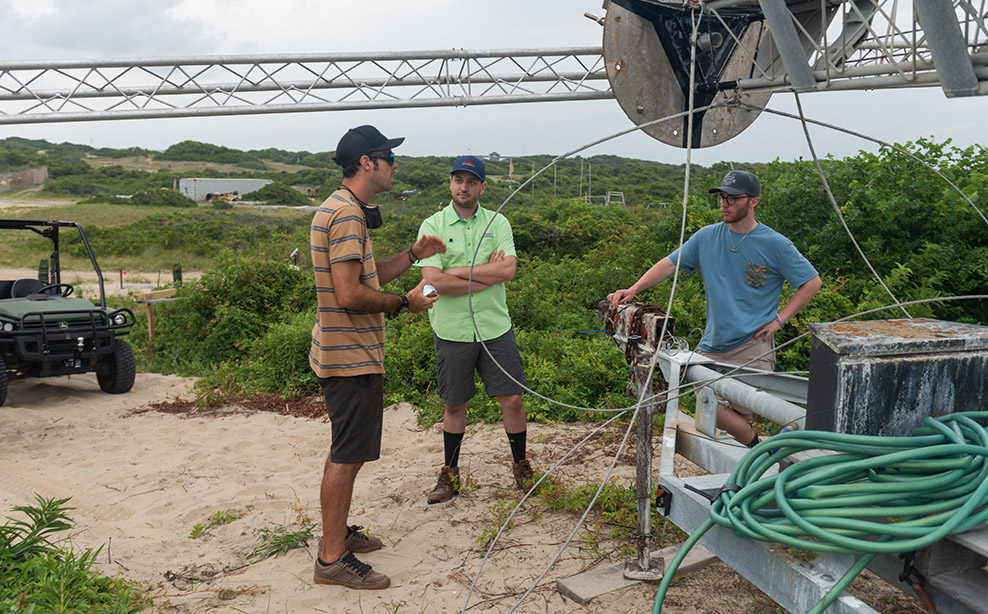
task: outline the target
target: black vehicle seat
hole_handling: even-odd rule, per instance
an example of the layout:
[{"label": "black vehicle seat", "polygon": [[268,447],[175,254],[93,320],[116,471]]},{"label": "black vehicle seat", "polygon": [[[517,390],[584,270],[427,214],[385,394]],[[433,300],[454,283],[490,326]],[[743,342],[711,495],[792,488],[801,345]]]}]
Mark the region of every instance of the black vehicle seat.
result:
[{"label": "black vehicle seat", "polygon": [[36,279],[28,278],[24,278],[14,281],[11,290],[11,298],[24,298],[30,295],[36,294],[48,284]]},{"label": "black vehicle seat", "polygon": [[15,281],[11,280],[0,280],[0,300],[4,299],[8,299],[12,297],[12,287]]}]

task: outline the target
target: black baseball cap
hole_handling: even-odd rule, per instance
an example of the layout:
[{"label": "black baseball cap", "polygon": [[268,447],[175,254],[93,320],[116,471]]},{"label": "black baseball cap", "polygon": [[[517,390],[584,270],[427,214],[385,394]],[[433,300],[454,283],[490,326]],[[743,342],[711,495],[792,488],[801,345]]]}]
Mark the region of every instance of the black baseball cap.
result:
[{"label": "black baseball cap", "polygon": [[339,142],[333,158],[334,162],[344,168],[357,161],[364,155],[377,151],[390,150],[404,142],[404,137],[389,139],[373,126],[369,125],[363,125],[349,130],[343,136]]},{"label": "black baseball cap", "polygon": [[736,196],[744,194],[756,198],[760,196],[760,183],[756,176],[750,172],[734,170],[727,173],[723,179],[720,187],[708,189],[708,193],[717,193],[722,192]]}]

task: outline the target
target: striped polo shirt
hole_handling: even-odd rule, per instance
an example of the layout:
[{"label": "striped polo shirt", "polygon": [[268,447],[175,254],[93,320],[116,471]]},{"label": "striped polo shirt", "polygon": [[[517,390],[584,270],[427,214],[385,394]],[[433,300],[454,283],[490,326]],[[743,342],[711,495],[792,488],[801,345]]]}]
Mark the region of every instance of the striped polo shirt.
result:
[{"label": "striped polo shirt", "polygon": [[359,260],[361,264],[360,283],[378,291],[380,286],[370,238],[362,210],[347,190],[339,189],[330,196],[315,213],[310,230],[310,245],[318,302],[317,320],[313,329],[309,361],[317,377],[339,377],[384,372],[385,318],[383,313],[368,313],[346,309],[340,306],[335,295],[330,267],[335,263],[348,260]]}]

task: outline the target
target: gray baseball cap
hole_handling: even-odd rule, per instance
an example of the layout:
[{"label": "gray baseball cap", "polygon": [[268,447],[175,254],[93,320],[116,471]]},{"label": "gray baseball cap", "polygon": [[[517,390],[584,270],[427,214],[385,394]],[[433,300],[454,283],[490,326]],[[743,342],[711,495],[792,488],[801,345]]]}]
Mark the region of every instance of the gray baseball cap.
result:
[{"label": "gray baseball cap", "polygon": [[760,197],[760,183],[756,176],[750,172],[734,170],[727,173],[723,179],[720,187],[708,189],[708,193],[716,193],[723,192],[735,196],[744,194],[749,196],[756,197]]}]

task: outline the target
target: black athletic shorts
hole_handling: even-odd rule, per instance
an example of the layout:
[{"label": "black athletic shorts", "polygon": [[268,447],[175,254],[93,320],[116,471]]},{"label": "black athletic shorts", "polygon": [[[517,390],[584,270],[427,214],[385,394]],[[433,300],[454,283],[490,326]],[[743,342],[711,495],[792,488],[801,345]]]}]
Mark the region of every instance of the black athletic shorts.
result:
[{"label": "black athletic shorts", "polygon": [[328,414],[332,427],[331,462],[345,464],[361,463],[379,459],[381,446],[383,417],[383,374],[366,374],[356,376],[319,378]]},{"label": "black athletic shorts", "polygon": [[[434,344],[437,358],[436,365],[438,380],[438,391],[445,404],[452,407],[468,402],[476,393],[474,382],[474,371],[479,372],[489,397],[509,396],[524,393],[523,385],[527,385],[521,358],[513,333],[510,329],[503,336],[483,342],[498,364],[494,362],[479,342],[457,342],[443,340],[434,335]],[[497,365],[502,366],[518,383],[512,380]]]}]

